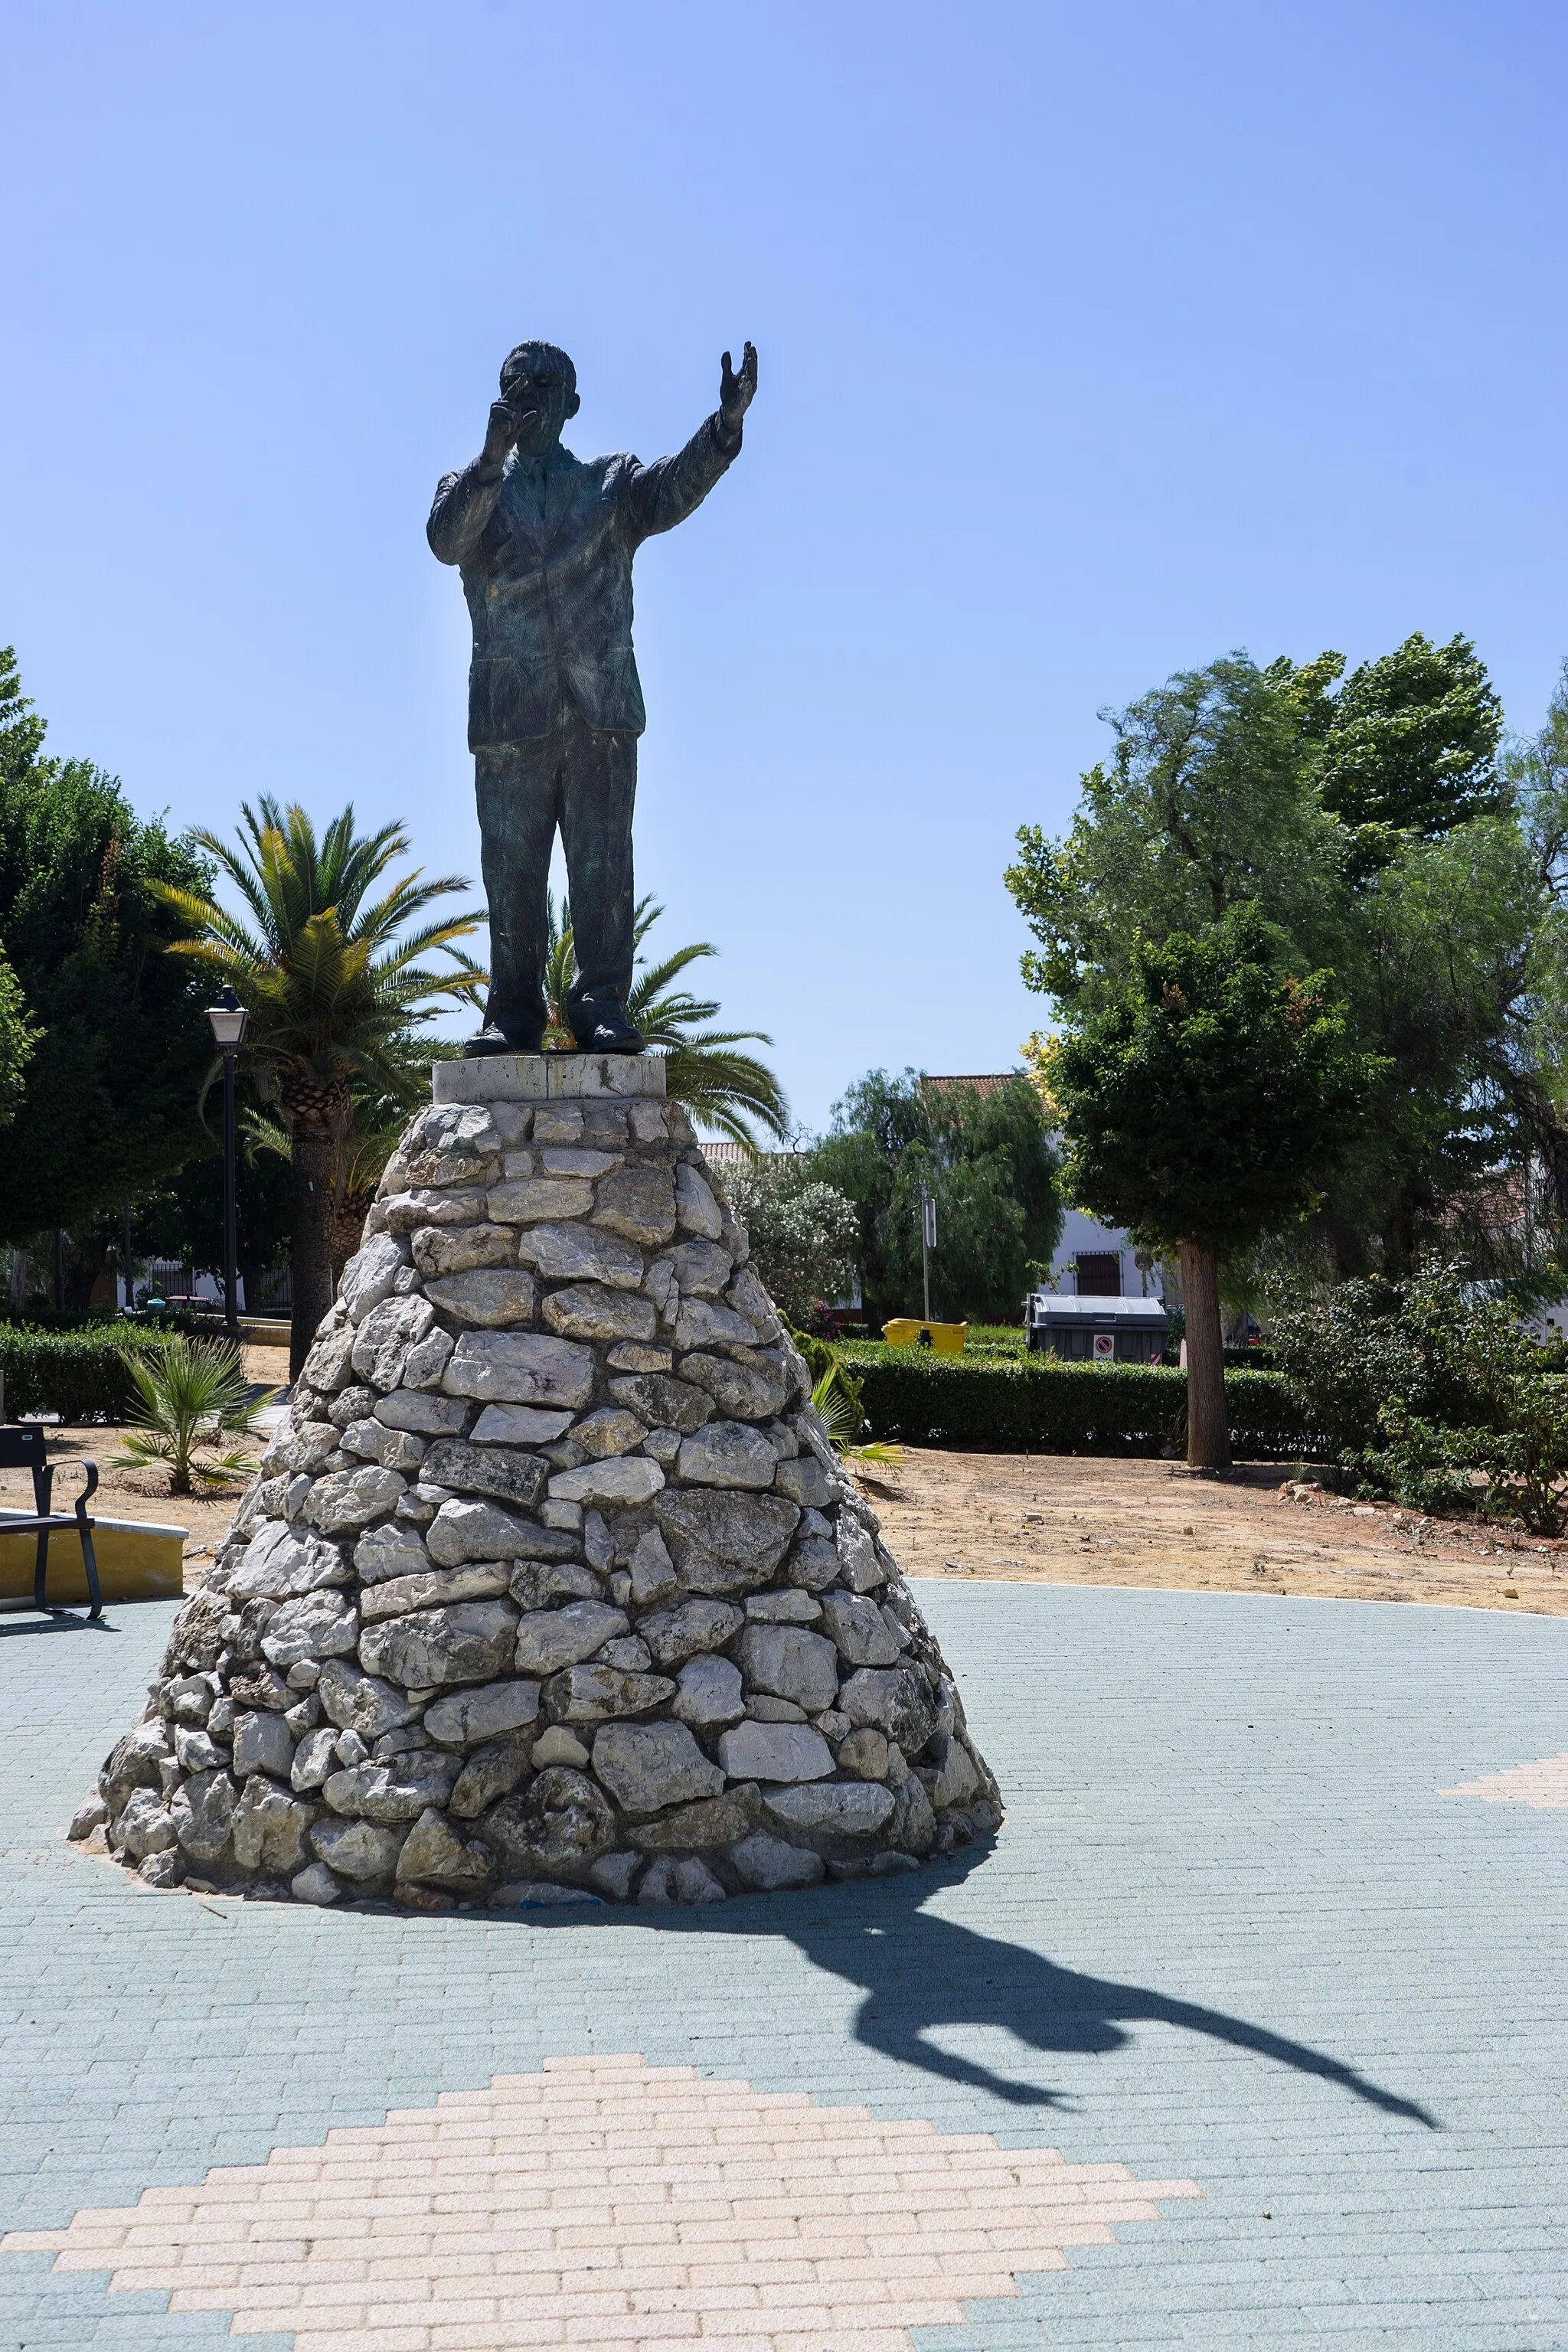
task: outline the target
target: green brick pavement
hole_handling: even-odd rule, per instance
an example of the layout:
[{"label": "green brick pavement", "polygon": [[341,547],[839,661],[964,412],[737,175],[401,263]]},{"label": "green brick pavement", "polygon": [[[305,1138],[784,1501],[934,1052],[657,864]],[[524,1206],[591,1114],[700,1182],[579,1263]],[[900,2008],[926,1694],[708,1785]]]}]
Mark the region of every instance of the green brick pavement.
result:
[{"label": "green brick pavement", "polygon": [[[297,2142],[564,2054],[616,2050],[1000,2138],[1199,2182],[1205,2200],[1137,2226],[952,2328],[920,2331],[921,2352],[1138,2352],[1329,2344],[1426,2352],[1563,2352],[1568,2346],[1568,2039],[1564,1949],[1568,1814],[1437,1796],[1438,1788],[1568,1748],[1568,1622],[1486,1613],[1232,1596],[932,1584],[921,1590],[1011,1809],[994,1853],[902,1881],[747,1901],[704,1912],[398,1919],[132,1894],[118,1871],[69,1852],[59,1832],[155,1665],[170,1608],[119,1609],[100,1632],[0,1624],[0,2217],[33,2229]],[[110,2295],[103,2274],[52,2274],[47,2255],[0,2256],[0,2346],[166,2352],[229,2342],[226,2315],[167,2316],[155,2295]]]}]

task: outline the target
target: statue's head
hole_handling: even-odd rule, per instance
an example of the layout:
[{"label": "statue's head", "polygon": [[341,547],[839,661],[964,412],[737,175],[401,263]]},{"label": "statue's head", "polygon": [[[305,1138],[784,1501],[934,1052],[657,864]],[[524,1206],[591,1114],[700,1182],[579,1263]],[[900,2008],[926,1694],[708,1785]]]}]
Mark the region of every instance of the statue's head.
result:
[{"label": "statue's head", "polygon": [[540,452],[557,442],[566,422],[576,414],[580,405],[574,363],[565,352],[549,342],[532,341],[521,343],[509,353],[500,369],[500,392],[521,422],[515,446],[525,454]]}]

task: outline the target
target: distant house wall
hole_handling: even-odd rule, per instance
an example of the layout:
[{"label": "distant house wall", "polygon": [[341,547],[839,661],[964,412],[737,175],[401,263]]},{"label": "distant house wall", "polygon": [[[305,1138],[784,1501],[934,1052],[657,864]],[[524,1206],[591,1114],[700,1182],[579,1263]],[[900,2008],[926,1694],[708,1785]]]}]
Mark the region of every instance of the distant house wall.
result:
[{"label": "distant house wall", "polygon": [[1163,1297],[1162,1267],[1157,1264],[1144,1271],[1135,1264],[1139,1252],[1125,1230],[1104,1225],[1079,1209],[1069,1209],[1065,1213],[1062,1234],[1053,1256],[1047,1287],[1065,1296],[1078,1295],[1077,1263],[1079,1257],[1116,1260],[1117,1289],[1111,1296]]}]

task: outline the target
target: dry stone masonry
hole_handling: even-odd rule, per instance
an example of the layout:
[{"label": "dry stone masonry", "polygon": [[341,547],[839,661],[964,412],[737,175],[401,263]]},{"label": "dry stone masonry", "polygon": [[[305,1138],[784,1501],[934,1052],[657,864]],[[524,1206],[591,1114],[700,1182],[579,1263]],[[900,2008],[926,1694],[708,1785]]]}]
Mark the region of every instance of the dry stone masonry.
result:
[{"label": "dry stone masonry", "polygon": [[1002,1809],[934,1641],[810,1402],[810,1378],[748,1259],[748,1245],[653,1057],[506,1056],[437,1067],[437,1100],[410,1122],[291,1401],[205,1587],[180,1612],[144,1719],[114,1747],[72,1833],[103,1824],[111,1853],[153,1885],[237,1887],[320,1904],[372,1897],[430,1908],[580,1898],[681,1905],[904,1869],[994,1830]]}]

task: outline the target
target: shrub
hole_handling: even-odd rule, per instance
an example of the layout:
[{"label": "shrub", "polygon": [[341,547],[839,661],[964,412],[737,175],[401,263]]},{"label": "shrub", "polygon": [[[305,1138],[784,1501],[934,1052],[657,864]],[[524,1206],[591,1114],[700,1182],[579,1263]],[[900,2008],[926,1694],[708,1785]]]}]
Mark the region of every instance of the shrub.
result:
[{"label": "shrub", "polygon": [[128,1340],[126,1326],[102,1323],[68,1330],[48,1330],[11,1324],[0,1328],[0,1373],[4,1374],[5,1415],[13,1421],[27,1415],[57,1414],[66,1423],[121,1422],[128,1416],[134,1388],[124,1359],[127,1347],[140,1344],[137,1337]]},{"label": "shrub", "polygon": [[[1155,1453],[1174,1442],[1185,1404],[1186,1376],[1175,1369],[1125,1365],[1066,1364],[1031,1360],[941,1358],[922,1349],[852,1346],[843,1349],[844,1360],[861,1384],[863,1405],[877,1437],[1058,1453]],[[1255,1458],[1291,1458],[1321,1453],[1322,1444],[1279,1375],[1245,1370],[1226,1375],[1233,1452]]]},{"label": "shrub", "polygon": [[748,1234],[752,1261],[770,1295],[792,1324],[805,1324],[820,1303],[846,1295],[853,1282],[859,1227],[852,1203],[829,1183],[805,1180],[794,1159],[763,1158],[727,1173],[724,1188]]}]

